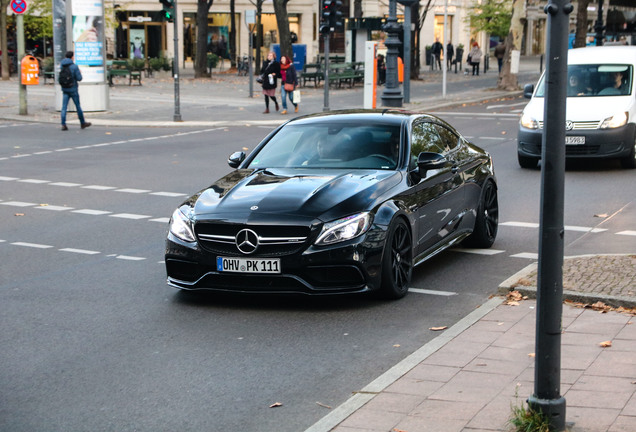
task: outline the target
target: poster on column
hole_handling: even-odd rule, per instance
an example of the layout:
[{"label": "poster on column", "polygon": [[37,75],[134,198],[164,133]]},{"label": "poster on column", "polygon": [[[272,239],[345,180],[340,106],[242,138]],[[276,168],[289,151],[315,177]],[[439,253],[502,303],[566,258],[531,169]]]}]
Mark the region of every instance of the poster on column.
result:
[{"label": "poster on column", "polygon": [[105,82],[103,50],[104,36],[104,28],[103,5],[102,0],[72,0],[72,38],[74,43],[75,59],[75,63],[79,66],[83,76],[83,82]]}]

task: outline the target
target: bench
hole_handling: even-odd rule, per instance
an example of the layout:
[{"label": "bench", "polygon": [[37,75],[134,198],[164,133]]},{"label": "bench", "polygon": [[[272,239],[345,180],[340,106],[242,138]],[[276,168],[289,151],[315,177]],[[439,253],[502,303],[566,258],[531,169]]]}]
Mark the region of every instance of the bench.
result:
[{"label": "bench", "polygon": [[131,70],[129,65],[126,60],[113,60],[108,67],[108,82],[110,87],[114,86],[113,77],[118,76],[128,77],[128,86],[132,85],[132,81],[134,80],[138,81],[138,85],[142,85],[141,80],[141,72]]},{"label": "bench", "polygon": [[53,81],[49,84],[54,84],[55,82],[55,72],[53,71],[44,71],[43,73],[44,83],[45,85],[48,84],[48,80],[49,80]]},{"label": "bench", "polygon": [[337,63],[329,65],[329,84],[336,83],[340,88],[343,83],[348,83],[351,89],[356,82],[364,81],[364,62],[356,62],[354,63]]},{"label": "bench", "polygon": [[305,87],[307,81],[314,81],[314,87],[317,87],[324,78],[324,75],[322,71],[322,65],[318,63],[314,64],[306,64],[303,71],[300,76],[302,82],[302,86]]}]

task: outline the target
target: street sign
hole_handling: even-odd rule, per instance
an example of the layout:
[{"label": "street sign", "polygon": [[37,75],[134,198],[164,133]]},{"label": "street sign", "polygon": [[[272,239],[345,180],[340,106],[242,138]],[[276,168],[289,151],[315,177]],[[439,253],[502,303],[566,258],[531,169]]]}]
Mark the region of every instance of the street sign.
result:
[{"label": "street sign", "polygon": [[26,1],[22,0],[12,0],[10,4],[11,8],[12,11],[16,14],[23,14],[27,9],[27,5]]},{"label": "street sign", "polygon": [[255,24],[256,22],[256,11],[254,10],[246,10],[245,13],[245,21],[248,26],[251,24]]}]

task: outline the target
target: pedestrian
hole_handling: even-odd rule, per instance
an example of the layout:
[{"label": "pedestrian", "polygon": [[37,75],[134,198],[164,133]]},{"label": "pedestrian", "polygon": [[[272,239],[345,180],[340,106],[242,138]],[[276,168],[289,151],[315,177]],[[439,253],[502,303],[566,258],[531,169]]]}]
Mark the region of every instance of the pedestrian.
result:
[{"label": "pedestrian", "polygon": [[441,69],[441,64],[440,57],[443,51],[443,45],[440,43],[438,38],[436,38],[436,40],[432,47],[431,51],[433,56],[433,62],[432,69],[434,70],[436,64],[438,67],[440,71]]},{"label": "pedestrian", "polygon": [[483,54],[477,42],[474,42],[471,50],[468,56],[470,57],[470,63],[472,66],[472,75],[479,75],[479,69],[481,58]]},{"label": "pedestrian", "polygon": [[270,112],[269,108],[270,98],[274,101],[276,111],[279,111],[279,105],[276,99],[277,80],[280,75],[280,64],[276,59],[276,55],[272,50],[267,54],[267,58],[263,63],[260,73],[261,73],[260,77],[262,78],[262,90],[265,100],[266,110],[262,113],[266,114]]},{"label": "pedestrian", "polygon": [[504,41],[500,41],[498,45],[496,46],[494,51],[494,55],[497,59],[498,63],[498,68],[500,74],[502,69],[503,64],[503,60],[505,53],[505,46],[503,42]]},{"label": "pedestrian", "polygon": [[378,54],[377,57],[377,84],[379,85],[383,85],[386,81],[386,67],[385,58],[383,54]]},{"label": "pedestrian", "polygon": [[78,87],[78,82],[82,80],[82,74],[77,65],[73,63],[74,51],[67,51],[64,58],[61,63],[61,70],[58,78],[60,82],[63,97],[61,113],[61,130],[65,131],[69,130],[66,124],[66,117],[69,99],[72,99],[77,111],[77,115],[80,121],[81,130],[91,126],[91,122],[86,122],[84,116],[80,103]]},{"label": "pedestrian", "polygon": [[454,47],[451,41],[449,41],[446,47],[447,66],[447,70],[450,71],[452,67],[453,61],[454,51]]},{"label": "pedestrian", "polygon": [[281,75],[281,96],[283,109],[281,114],[287,114],[287,95],[295,108],[295,112],[297,113],[299,109],[298,104],[293,101],[293,93],[298,84],[297,73],[295,67],[287,55],[282,55],[280,63]]}]

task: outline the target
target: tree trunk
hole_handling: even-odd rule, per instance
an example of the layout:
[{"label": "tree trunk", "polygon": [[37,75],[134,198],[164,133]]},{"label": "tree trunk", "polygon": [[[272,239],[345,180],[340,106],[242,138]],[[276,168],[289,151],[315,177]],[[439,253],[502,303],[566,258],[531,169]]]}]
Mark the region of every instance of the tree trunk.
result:
[{"label": "tree trunk", "polygon": [[[208,25],[208,12],[210,7],[212,6],[213,0],[197,0],[197,14],[196,18],[197,26],[197,36],[196,53],[194,66],[195,78],[205,77],[209,77],[210,75],[207,68],[207,47]],[[174,61],[178,61],[178,59],[174,59]]]},{"label": "tree trunk", "polygon": [[522,40],[524,26],[522,20],[525,7],[525,0],[513,0],[511,21],[509,33],[504,42],[506,48],[504,57],[502,70],[498,77],[497,88],[509,91],[519,90],[517,73],[511,73],[511,60],[513,51],[520,51]]},{"label": "tree trunk", "polygon": [[590,0],[578,0],[578,3],[576,19],[576,31],[575,35],[574,48],[585,47],[587,40],[587,22],[588,18],[587,9]]},{"label": "tree trunk", "polygon": [[0,32],[2,33],[0,36],[0,49],[2,53],[0,61],[2,65],[2,80],[10,80],[10,60],[8,55],[7,30],[7,10],[8,0],[0,0]]},{"label": "tree trunk", "polygon": [[287,10],[287,4],[289,0],[274,0],[273,3],[277,22],[281,55],[285,55],[293,60],[293,55],[291,37],[289,26],[289,20]]},{"label": "tree trunk", "polygon": [[262,65],[261,52],[261,48],[263,44],[263,34],[261,22],[262,6],[264,0],[257,0],[256,5],[257,10],[256,29],[257,34],[256,39],[256,44],[254,48],[256,49],[255,60],[255,64],[256,66],[254,72],[256,75],[260,74],[260,70]]}]

